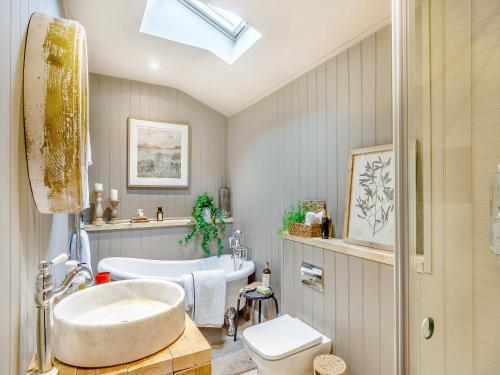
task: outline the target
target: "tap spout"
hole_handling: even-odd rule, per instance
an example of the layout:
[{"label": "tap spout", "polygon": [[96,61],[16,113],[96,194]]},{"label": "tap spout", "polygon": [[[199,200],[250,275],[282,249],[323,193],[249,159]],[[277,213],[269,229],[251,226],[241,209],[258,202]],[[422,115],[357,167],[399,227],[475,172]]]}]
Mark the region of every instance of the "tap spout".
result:
[{"label": "tap spout", "polygon": [[86,284],[90,287],[93,283],[93,277],[92,272],[88,268],[83,266],[79,266],[68,273],[62,282],[60,286],[53,291],[51,298],[54,299],[59,297],[64,294],[72,283],[75,278],[80,275],[84,275],[86,280]]}]

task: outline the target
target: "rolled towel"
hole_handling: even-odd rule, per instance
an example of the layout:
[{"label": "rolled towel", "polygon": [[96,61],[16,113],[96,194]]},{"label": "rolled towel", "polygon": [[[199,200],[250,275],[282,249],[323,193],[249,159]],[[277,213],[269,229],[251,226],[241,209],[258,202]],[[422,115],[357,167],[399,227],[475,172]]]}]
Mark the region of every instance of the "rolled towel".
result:
[{"label": "rolled towel", "polygon": [[306,214],[305,221],[305,225],[320,224],[321,224],[323,215],[322,211],[321,211],[317,213],[313,212],[307,212]]}]

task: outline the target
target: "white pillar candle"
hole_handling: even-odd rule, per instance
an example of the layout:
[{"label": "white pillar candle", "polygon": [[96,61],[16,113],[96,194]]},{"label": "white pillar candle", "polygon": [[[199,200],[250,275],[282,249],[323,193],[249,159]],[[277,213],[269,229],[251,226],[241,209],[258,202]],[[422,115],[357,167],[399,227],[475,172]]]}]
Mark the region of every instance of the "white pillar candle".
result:
[{"label": "white pillar candle", "polygon": [[113,201],[118,201],[118,190],[116,189],[111,189],[110,192],[110,200]]},{"label": "white pillar candle", "polygon": [[94,190],[98,192],[102,192],[103,190],[103,184],[101,183],[96,182],[94,185]]}]

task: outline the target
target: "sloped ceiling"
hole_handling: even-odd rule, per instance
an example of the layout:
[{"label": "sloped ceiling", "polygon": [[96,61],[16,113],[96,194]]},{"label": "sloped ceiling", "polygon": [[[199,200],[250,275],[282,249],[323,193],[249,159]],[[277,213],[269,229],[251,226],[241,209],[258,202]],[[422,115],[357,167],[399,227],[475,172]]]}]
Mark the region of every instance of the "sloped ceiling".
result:
[{"label": "sloped ceiling", "polygon": [[207,51],[141,33],[139,30],[147,0],[64,0],[65,17],[77,20],[85,27],[87,33],[90,67],[92,72],[174,87],[228,116],[233,114],[266,95],[293,78],[311,68],[348,43],[386,24],[390,17],[390,0],[215,0],[210,3],[232,11],[242,17],[262,34],[262,38],[231,66]]}]

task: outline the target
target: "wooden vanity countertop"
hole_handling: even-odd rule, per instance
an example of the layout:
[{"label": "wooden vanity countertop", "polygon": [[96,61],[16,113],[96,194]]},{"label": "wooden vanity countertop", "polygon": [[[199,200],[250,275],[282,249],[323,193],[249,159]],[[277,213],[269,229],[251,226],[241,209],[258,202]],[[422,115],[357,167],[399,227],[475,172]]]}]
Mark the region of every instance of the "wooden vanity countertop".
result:
[{"label": "wooden vanity countertop", "polygon": [[[186,326],[182,335],[173,343],[161,351],[145,358],[126,364],[103,368],[79,368],[67,365],[55,360],[55,365],[59,371],[59,375],[168,375],[172,374],[179,375],[211,375],[211,347],[203,335],[190,318],[186,314]],[[34,358],[26,375],[36,374],[36,366]]]}]

